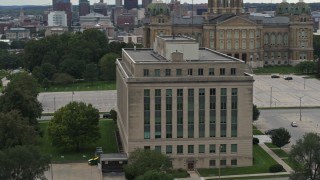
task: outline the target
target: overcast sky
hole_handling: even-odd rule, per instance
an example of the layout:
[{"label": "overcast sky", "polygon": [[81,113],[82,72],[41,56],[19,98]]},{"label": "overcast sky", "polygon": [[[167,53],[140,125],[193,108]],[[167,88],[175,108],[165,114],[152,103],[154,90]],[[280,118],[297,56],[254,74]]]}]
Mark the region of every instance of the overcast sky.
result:
[{"label": "overcast sky", "polygon": [[[0,0],[0,5],[50,5],[52,4],[52,0]],[[264,1],[258,0],[244,0],[244,2],[251,2],[251,3],[255,2],[274,3],[278,3],[282,1],[283,0],[268,0]],[[194,4],[199,3],[205,3],[208,1],[206,0],[193,0]],[[109,4],[115,4],[115,0],[105,0],[103,1]],[[71,0],[71,1],[73,5],[77,5],[79,1],[80,0]],[[312,2],[320,2],[317,0],[305,0],[303,1],[308,3]],[[192,2],[192,0],[181,0],[181,2],[193,3]],[[99,2],[99,0],[89,0],[91,4],[96,3],[94,2]],[[289,3],[297,2],[300,0],[287,0]],[[170,0],[162,0],[165,2],[170,2]],[[139,4],[141,4],[141,0],[139,0]]]}]

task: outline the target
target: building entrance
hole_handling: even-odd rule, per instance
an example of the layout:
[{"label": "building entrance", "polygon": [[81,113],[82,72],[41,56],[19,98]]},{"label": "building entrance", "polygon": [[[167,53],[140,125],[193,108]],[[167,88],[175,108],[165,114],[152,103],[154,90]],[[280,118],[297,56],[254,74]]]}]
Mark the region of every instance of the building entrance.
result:
[{"label": "building entrance", "polygon": [[187,162],[188,168],[188,170],[194,170],[194,161],[189,161]]}]

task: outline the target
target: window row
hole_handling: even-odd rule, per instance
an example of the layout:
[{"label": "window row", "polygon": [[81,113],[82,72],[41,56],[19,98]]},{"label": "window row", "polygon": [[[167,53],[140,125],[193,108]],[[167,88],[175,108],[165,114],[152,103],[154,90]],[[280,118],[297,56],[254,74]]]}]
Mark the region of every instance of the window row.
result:
[{"label": "window row", "polygon": [[[204,144],[201,144],[197,145],[175,145],[177,146],[169,145],[163,146],[159,145],[155,145],[154,148],[155,151],[168,154],[196,154],[194,153],[203,154],[207,153],[214,154],[219,154],[219,153],[223,154],[228,153],[234,154],[238,152],[238,145],[236,144],[219,144],[221,145],[213,144],[206,145]],[[149,146],[144,146],[145,151],[146,150],[150,150],[152,148]],[[208,147],[206,150],[206,146]]]},{"label": "window row", "polygon": [[[155,77],[168,76],[182,76],[184,75],[191,76],[195,75],[200,76],[209,75],[207,76],[212,76],[216,74],[215,72],[215,68],[210,68],[206,69],[202,68],[195,69],[191,68],[186,69],[188,70],[180,69],[174,69],[176,70],[168,69],[155,69],[151,70],[147,69],[143,69],[143,76],[146,77],[151,76]],[[227,68],[219,68],[219,72],[218,73],[220,76],[227,75]],[[230,68],[229,70],[229,74],[232,75],[236,75],[237,71],[236,68]]]},{"label": "window row", "polygon": [[[211,159],[210,161],[209,159],[209,166],[213,167],[221,165],[219,166],[227,166],[227,160],[225,159],[220,159],[220,163],[219,165],[215,163],[217,162],[215,161],[219,161],[215,159]],[[237,159],[231,159],[230,164],[232,166],[237,166]]]}]

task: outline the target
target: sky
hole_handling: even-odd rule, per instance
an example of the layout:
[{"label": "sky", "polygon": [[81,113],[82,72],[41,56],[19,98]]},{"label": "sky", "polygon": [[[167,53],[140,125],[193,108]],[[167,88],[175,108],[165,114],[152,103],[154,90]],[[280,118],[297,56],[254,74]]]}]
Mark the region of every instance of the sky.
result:
[{"label": "sky", "polygon": [[[52,4],[52,0],[0,0],[0,6],[3,5],[3,6],[12,5],[50,5]],[[263,1],[265,3],[278,3],[283,1],[281,0],[265,0],[267,1]],[[261,0],[244,0],[245,4],[246,2],[251,3],[258,3],[262,2]],[[193,0],[194,4],[199,3],[205,3],[208,1],[206,0]],[[103,1],[109,4],[115,4],[115,0],[105,0]],[[313,2],[319,2],[319,0],[304,0],[304,2],[308,3]],[[71,0],[72,4],[74,5],[78,5],[79,0]],[[300,0],[287,0],[287,2],[292,3],[298,2]],[[192,3],[192,0],[179,0],[182,2]],[[99,2],[99,0],[89,0],[91,4],[96,3],[94,2]],[[170,2],[170,0],[162,0],[165,2]],[[141,4],[141,0],[139,0],[139,4]]]}]

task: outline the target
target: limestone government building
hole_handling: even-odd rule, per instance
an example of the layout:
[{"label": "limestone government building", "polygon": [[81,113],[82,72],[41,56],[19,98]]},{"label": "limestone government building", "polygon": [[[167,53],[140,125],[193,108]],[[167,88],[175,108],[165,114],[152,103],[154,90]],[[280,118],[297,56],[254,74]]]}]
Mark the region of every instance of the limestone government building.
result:
[{"label": "limestone government building", "polygon": [[118,125],[124,153],[129,154],[137,148],[152,149],[163,153],[171,157],[174,168],[194,169],[199,168],[234,167],[251,166],[253,162],[252,146],[252,125],[253,77],[246,72],[248,65],[241,60],[211,49],[199,47],[200,43],[194,39],[183,36],[157,36],[151,48],[139,49],[135,48],[122,50],[122,58],[117,59],[117,93]]},{"label": "limestone government building", "polygon": [[153,48],[153,44],[157,35],[180,35],[189,36],[195,38],[201,47],[205,47],[213,49],[244,61],[251,67],[261,67],[271,65],[284,65],[289,64],[294,65],[301,61],[313,59],[313,25],[309,6],[301,0],[296,3],[288,3],[285,0],[277,6],[275,17],[251,16],[243,13],[243,0],[208,0],[208,9],[206,14],[199,16],[183,17],[185,16],[177,16],[170,12],[168,5],[159,1],[155,1],[147,7],[146,12],[147,17],[144,22],[143,35],[144,43],[144,47],[148,47]]}]

